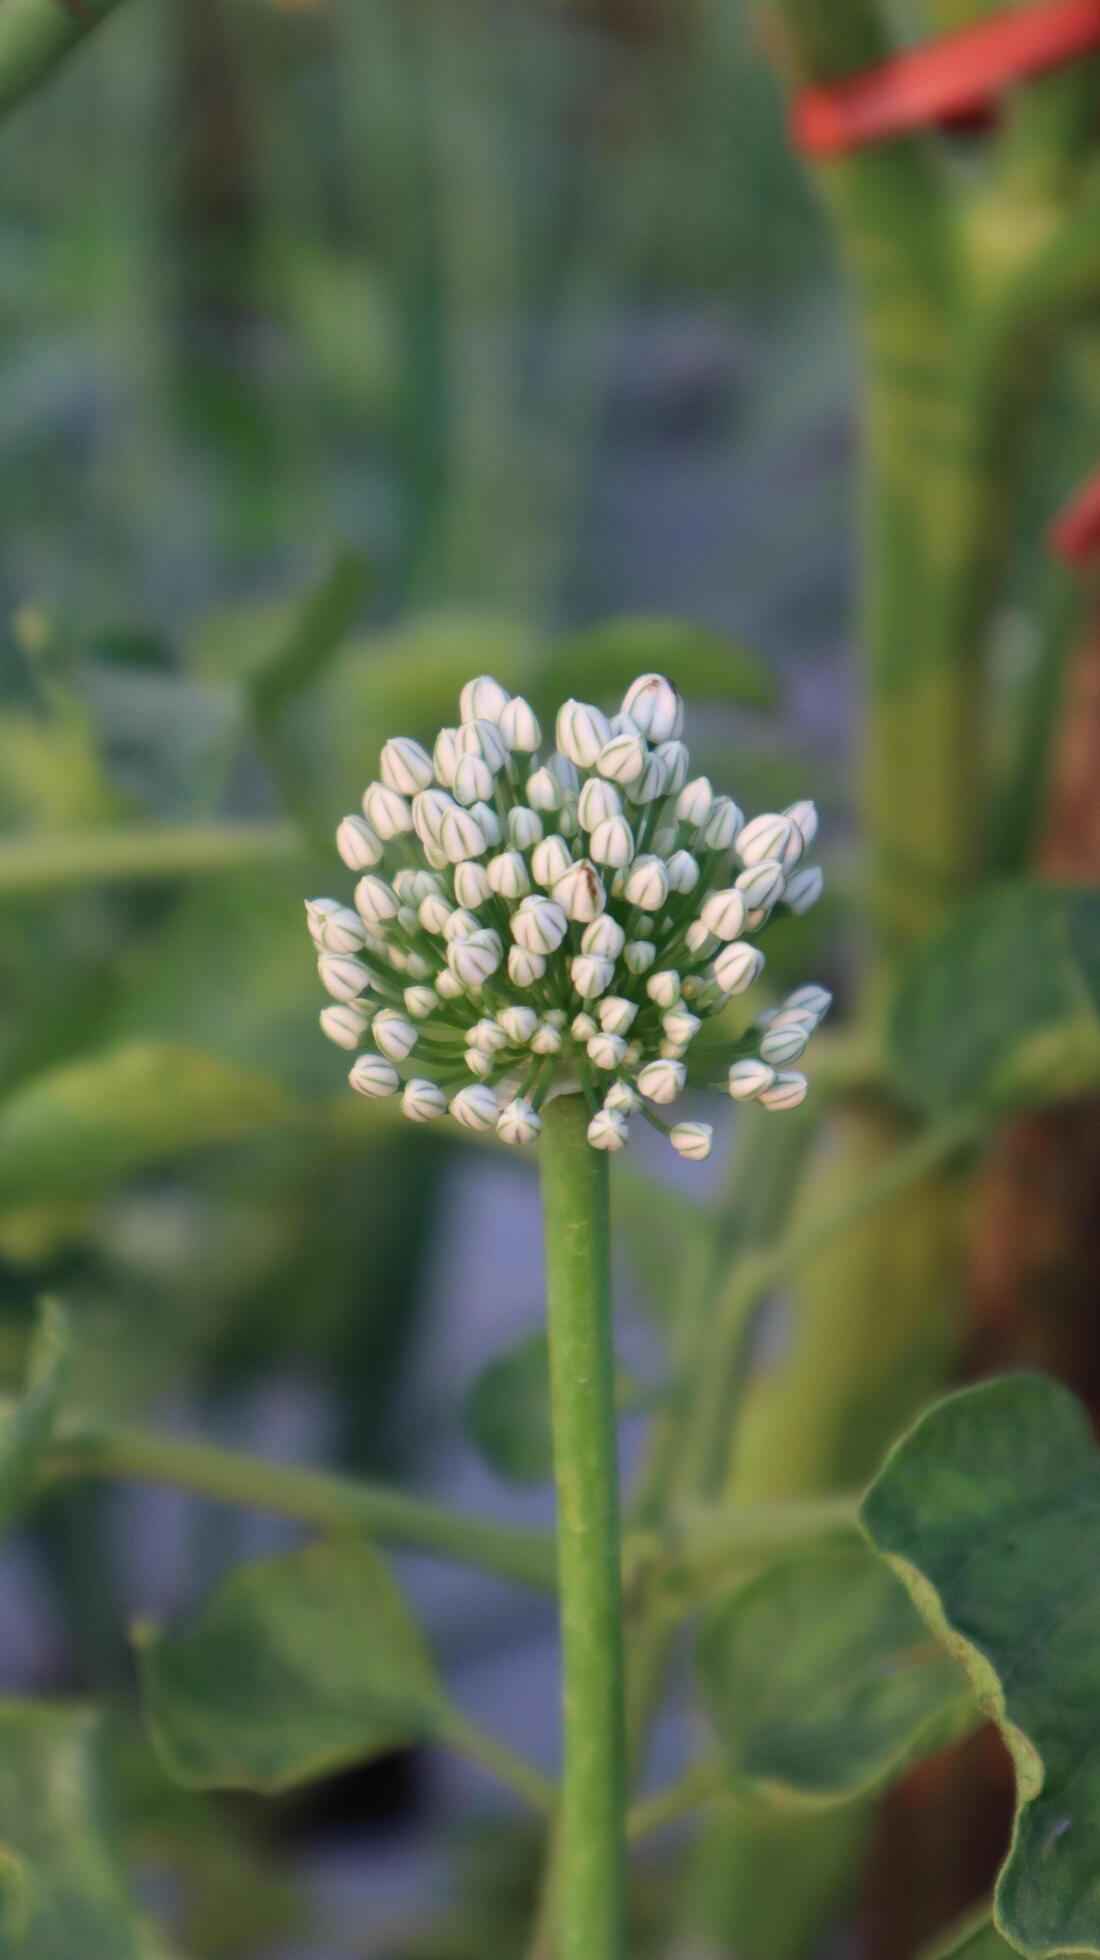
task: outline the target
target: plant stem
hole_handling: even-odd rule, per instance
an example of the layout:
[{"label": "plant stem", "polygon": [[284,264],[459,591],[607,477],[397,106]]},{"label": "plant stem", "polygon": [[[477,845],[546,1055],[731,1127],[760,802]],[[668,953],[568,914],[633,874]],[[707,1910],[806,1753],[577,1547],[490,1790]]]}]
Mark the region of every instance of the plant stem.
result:
[{"label": "plant stem", "polygon": [[48,75],[56,63],[118,4],[115,0],[74,0],[4,0],[0,10],[0,115],[18,103]]},{"label": "plant stem", "polygon": [[512,1790],[532,1807],[546,1816],[553,1816],[557,1793],[552,1781],[502,1743],[455,1711],[443,1733],[442,1740],[459,1753],[482,1768],[499,1782]]},{"label": "plant stem", "polygon": [[207,1444],[167,1437],[133,1428],[62,1436],[46,1458],[46,1477],[99,1477],[170,1484],[225,1503],[298,1519],[323,1529],[361,1529],[368,1537],[454,1562],[471,1565],[509,1581],[542,1590],[554,1590],[554,1552],[552,1540],[542,1532],[481,1520],[410,1496],[331,1474],[268,1462]]},{"label": "plant stem", "polygon": [[128,826],[25,836],[0,845],[0,899],[15,895],[46,893],[95,882],[104,883],[158,879],[243,869],[258,864],[290,859],[303,848],[296,828],[283,822],[260,824],[158,825]]},{"label": "plant stem", "polygon": [[564,1749],[560,1859],[556,1892],[560,1960],[623,1960],[625,1894],[625,1740],[619,1514],[611,1305],[608,1159],[586,1142],[587,1113],[582,1097],[566,1094],[549,1103],[544,1114],[541,1160],[556,1486],[558,1497],[558,1551],[563,1663]]},{"label": "plant stem", "polygon": [[635,1842],[690,1814],[722,1793],[726,1779],[721,1765],[710,1761],[693,1766],[677,1781],[634,1805],[629,1813],[628,1831],[631,1842]]}]

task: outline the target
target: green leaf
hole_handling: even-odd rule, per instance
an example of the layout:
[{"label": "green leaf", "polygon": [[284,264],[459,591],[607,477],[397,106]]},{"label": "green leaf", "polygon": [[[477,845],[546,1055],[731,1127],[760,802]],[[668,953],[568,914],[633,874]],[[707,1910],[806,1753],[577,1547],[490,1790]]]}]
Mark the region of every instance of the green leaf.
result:
[{"label": "green leaf", "polygon": [[39,1703],[0,1703],[0,1950],[5,1960],[124,1960],[168,1960],[163,1947],[141,1919],[132,1903],[111,1830],[102,1770],[100,1721],[93,1712]]},{"label": "green leaf", "polygon": [[0,1105],[0,1209],[46,1200],[93,1198],[129,1176],[152,1169],[193,1149],[234,1141],[267,1124],[286,1119],[293,1107],[283,1091],[266,1077],[183,1045],[129,1042],[41,1074],[20,1087]]},{"label": "green leaf", "polygon": [[542,665],[532,691],[556,704],[571,695],[603,702],[621,694],[639,674],[654,671],[668,675],[686,697],[704,701],[728,701],[751,707],[771,707],[779,694],[773,676],[757,657],[724,635],[689,622],[640,616],[612,620],[572,637],[554,647]]},{"label": "green leaf", "polygon": [[1100,1863],[1095,1852],[1100,1821],[1100,1466],[1085,1413],[1065,1390],[1039,1376],[1000,1379],[950,1396],[933,1408],[895,1448],[863,1503],[863,1522],[874,1546],[902,1576],[930,1627],[967,1669],[980,1702],[1001,1730],[1016,1767],[1018,1808],[1012,1848],[996,1889],[995,1921],[1014,1947],[1035,1959],[1065,1952],[1100,1955]]},{"label": "green leaf", "polygon": [[68,1343],[64,1315],[56,1303],[48,1302],[41,1307],[38,1329],[31,1348],[28,1382],[25,1393],[6,1413],[0,1414],[0,1532],[6,1527],[32,1482],[40,1456],[49,1443],[68,1378]]},{"label": "green leaf", "polygon": [[[553,1476],[553,1447],[550,1392],[549,1348],[546,1333],[539,1332],[525,1338],[486,1366],[473,1383],[463,1404],[463,1420],[467,1433],[489,1466],[504,1480],[521,1485],[537,1485]],[[624,1370],[616,1374],[616,1396],[620,1414],[652,1403],[654,1396]]]},{"label": "green leaf", "polygon": [[922,1953],[921,1960],[1009,1960],[1016,1951],[1000,1935],[986,1912],[976,1923],[971,1919],[964,1930],[956,1930],[945,1943],[939,1942],[932,1948]]},{"label": "green leaf", "polygon": [[858,1546],[829,1554],[809,1553],[771,1568],[728,1597],[707,1620],[700,1638],[697,1660],[732,1784],[795,1803],[825,1804],[852,1800],[892,1781],[910,1763],[941,1748],[974,1724],[974,1703],[960,1669],[935,1648],[901,1586]]},{"label": "green leaf", "polygon": [[415,1624],[378,1553],[356,1539],[315,1542],[289,1555],[238,1569],[220,1586],[191,1630],[173,1637],[146,1630],[138,1635],[145,1718],[152,1738],[169,1773],[190,1788],[246,1787],[271,1794],[377,1754],[440,1733],[448,1719],[443,1694]]},{"label": "green leaf", "polygon": [[973,1100],[1000,1107],[1083,1092],[1100,1081],[1100,893],[1022,884],[987,892],[959,912],[941,935],[921,948],[910,963],[893,1004],[890,1026],[891,1047],[902,1084],[916,1100],[929,1105]]}]

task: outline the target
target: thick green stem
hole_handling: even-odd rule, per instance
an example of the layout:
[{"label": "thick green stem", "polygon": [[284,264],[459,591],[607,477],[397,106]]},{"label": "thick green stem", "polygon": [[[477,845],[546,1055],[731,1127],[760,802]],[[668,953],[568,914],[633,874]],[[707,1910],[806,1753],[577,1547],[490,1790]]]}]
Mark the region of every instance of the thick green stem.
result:
[{"label": "thick green stem", "polygon": [[619,1518],[611,1300],[608,1159],[587,1145],[587,1109],[578,1095],[553,1100],[545,1109],[541,1161],[555,1460],[563,1669],[564,1745],[561,1837],[557,1892],[558,1944],[561,1960],[621,1960],[625,1952],[625,1742]]},{"label": "thick green stem", "polygon": [[34,896],[87,885],[168,879],[242,870],[257,865],[287,861],[303,850],[301,835],[288,823],[122,826],[74,832],[36,833],[0,843],[0,898]]}]

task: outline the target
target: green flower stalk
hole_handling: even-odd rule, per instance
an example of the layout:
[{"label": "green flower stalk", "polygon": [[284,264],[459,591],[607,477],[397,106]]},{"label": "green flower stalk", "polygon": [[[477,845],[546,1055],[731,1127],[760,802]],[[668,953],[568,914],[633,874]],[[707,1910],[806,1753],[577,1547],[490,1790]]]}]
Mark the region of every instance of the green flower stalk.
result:
[{"label": "green flower stalk", "polygon": [[[561,1960],[622,1960],[624,1950],[625,1809],[622,1616],[608,1205],[608,1155],[624,1148],[637,1115],[659,1128],[687,1161],[703,1161],[713,1147],[710,1123],[662,1118],[687,1086],[687,1057],[704,1024],[755,983],[765,965],[758,939],[777,913],[805,911],[821,894],[821,871],[805,862],[818,822],[809,801],[750,820],[703,776],[691,780],[680,695],[669,680],[651,673],[634,682],[614,717],[573,699],[561,707],[548,751],[532,707],[484,675],[462,689],[459,724],[440,731],[431,753],[410,737],[393,737],[382,749],[379,776],[336,833],[341,859],[358,877],[352,906],[332,897],[309,902],[306,913],[329,1003],[320,1016],[327,1037],[356,1054],[350,1084],[368,1098],[400,1097],[404,1115],[420,1124],[446,1117],[520,1147],[541,1140],[564,1683],[564,1760],[557,1907]],[[830,1002],[824,989],[806,986],[756,1020],[736,1045],[724,1085],[732,1099],[776,1110],[798,1106],[808,1089],[797,1064]]]}]

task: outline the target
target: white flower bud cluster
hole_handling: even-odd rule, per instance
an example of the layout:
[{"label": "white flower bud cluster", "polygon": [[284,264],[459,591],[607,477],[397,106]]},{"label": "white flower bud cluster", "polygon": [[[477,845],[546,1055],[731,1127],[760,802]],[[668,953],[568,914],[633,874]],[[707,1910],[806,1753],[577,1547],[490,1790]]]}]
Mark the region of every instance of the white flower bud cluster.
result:
[{"label": "white flower bud cluster", "polygon": [[[680,695],[665,677],[648,673],[634,682],[615,716],[573,699],[560,708],[551,749],[529,704],[484,675],[462,688],[457,726],[441,730],[430,753],[411,737],[394,737],[382,749],[378,777],[337,830],[338,854],[357,878],[351,906],[327,897],[306,904],[327,1005],[320,1024],[333,1043],[358,1054],[349,1074],[353,1089],[372,1099],[399,1095],[408,1119],[422,1123],[450,1114],[461,1125],[521,1146],[538,1138],[541,1107],[551,1093],[579,1092],[589,1100],[591,1146],[618,1151],[639,1112],[661,1129],[684,1158],[701,1161],[712,1147],[709,1124],[664,1121],[656,1111],[677,1101],[687,1082],[686,1057],[705,1022],[752,985],[765,967],[757,938],[776,911],[805,912],[821,894],[821,872],[803,861],[818,826],[812,802],[747,820],[736,804],[690,772]],[[739,1044],[727,1079],[730,1096],[774,1110],[798,1106],[808,1085],[796,1065],[830,1002],[824,989],[805,986],[758,1020]]]}]

